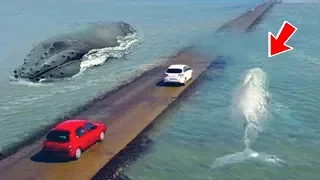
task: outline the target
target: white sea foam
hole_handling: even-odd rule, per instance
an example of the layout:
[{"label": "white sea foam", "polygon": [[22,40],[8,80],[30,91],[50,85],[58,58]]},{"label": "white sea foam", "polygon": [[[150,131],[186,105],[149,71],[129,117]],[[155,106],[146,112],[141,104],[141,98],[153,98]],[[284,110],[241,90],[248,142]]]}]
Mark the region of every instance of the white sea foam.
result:
[{"label": "white sea foam", "polygon": [[216,168],[225,166],[233,164],[240,163],[244,162],[245,160],[249,160],[261,162],[266,163],[271,163],[271,165],[283,165],[285,162],[281,159],[274,155],[269,154],[265,153],[259,153],[249,149],[247,149],[242,151],[234,153],[235,154],[229,154],[222,157],[216,159],[214,163],[212,164],[211,168]]},{"label": "white sea foam", "polygon": [[[17,85],[22,85],[32,87],[42,87],[48,85],[50,84],[45,84],[41,83],[33,82],[27,79],[23,79],[21,78],[17,79],[13,77],[10,77],[10,82]],[[45,80],[43,79],[39,80],[41,81]]]},{"label": "white sea foam", "polygon": [[109,58],[120,58],[129,53],[134,44],[135,44],[139,41],[138,37],[136,33],[123,37],[118,37],[118,40],[119,46],[115,47],[108,47],[100,49],[96,49],[90,50],[86,55],[85,54],[81,60],[81,68],[80,72],[84,71],[85,69],[105,63]]}]

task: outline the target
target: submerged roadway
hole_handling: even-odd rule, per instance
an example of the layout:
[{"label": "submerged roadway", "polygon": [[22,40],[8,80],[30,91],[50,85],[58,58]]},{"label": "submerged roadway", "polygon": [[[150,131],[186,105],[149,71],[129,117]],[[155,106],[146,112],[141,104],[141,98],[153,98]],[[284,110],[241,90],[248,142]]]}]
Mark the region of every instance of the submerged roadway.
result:
[{"label": "submerged roadway", "polygon": [[[146,72],[131,82],[112,93],[108,93],[98,98],[85,109],[71,118],[77,118],[88,119],[92,121],[103,121],[108,127],[104,142],[94,145],[85,152],[78,161],[71,161],[65,162],[56,160],[46,160],[41,153],[43,137],[28,146],[24,147],[14,154],[0,161],[0,180],[62,180],[66,179],[87,180],[92,178],[95,174],[144,129],[172,103],[185,90],[208,68],[215,58],[203,55],[192,48],[188,48],[174,56],[170,58],[165,62]],[[170,64],[186,64],[193,68],[193,78],[185,86],[173,87],[168,87],[163,85],[162,81],[165,70]],[[253,10],[230,22],[223,26],[224,28],[238,28],[242,31],[250,28],[275,2],[271,1],[259,6]]]}]

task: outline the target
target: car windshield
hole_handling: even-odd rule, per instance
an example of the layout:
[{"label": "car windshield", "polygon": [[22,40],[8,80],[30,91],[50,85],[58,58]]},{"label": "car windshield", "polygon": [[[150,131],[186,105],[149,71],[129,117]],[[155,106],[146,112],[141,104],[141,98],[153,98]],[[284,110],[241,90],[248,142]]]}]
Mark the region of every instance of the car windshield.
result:
[{"label": "car windshield", "polygon": [[59,131],[53,130],[55,131],[51,131],[50,134],[49,132],[46,138],[48,141],[59,142],[67,142],[69,141],[69,137],[70,133],[67,131]]},{"label": "car windshield", "polygon": [[182,73],[182,69],[175,69],[171,68],[167,70],[167,73]]}]

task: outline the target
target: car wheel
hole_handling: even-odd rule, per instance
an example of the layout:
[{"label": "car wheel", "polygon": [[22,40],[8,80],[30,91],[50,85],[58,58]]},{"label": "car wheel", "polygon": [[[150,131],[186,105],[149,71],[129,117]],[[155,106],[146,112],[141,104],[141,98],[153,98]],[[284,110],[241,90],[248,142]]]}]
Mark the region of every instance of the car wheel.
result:
[{"label": "car wheel", "polygon": [[74,156],[75,160],[78,160],[81,156],[82,152],[80,148],[77,148],[75,154],[75,158]]},{"label": "car wheel", "polygon": [[105,137],[105,133],[104,132],[100,132],[99,138],[99,142],[102,142],[103,141]]}]

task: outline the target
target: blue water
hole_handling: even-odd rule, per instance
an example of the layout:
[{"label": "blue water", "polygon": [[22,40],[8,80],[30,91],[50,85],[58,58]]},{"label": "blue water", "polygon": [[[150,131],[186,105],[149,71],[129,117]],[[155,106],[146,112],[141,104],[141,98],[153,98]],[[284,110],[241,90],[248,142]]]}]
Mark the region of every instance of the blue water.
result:
[{"label": "blue water", "polygon": [[[0,149],[17,142],[50,123],[53,119],[62,115],[106,89],[111,89],[123,81],[143,71],[149,66],[191,44],[197,44],[205,52],[228,56],[225,69],[210,69],[206,74],[204,80],[187,99],[178,104],[158,121],[150,137],[156,142],[149,149],[148,153],[123,171],[133,179],[143,180],[167,179],[318,179],[320,164],[318,153],[320,149],[319,115],[320,64],[318,50],[320,46],[318,28],[319,11],[320,4],[298,4],[290,3],[276,5],[252,33],[238,37],[217,37],[212,34],[223,23],[237,16],[262,1],[254,0],[238,1],[234,0],[224,1],[205,0],[147,1],[126,1],[78,0],[45,2],[37,0],[27,5],[22,1],[0,1],[0,26],[2,31],[0,41],[1,48],[0,53],[0,138]],[[11,70],[21,64],[24,57],[35,43],[47,38],[91,23],[124,20],[135,26],[139,33],[139,43],[128,56],[109,61],[103,66],[87,70],[77,77],[63,81],[41,85],[9,81]],[[268,75],[269,89],[272,95],[272,120],[251,147],[257,152],[272,154],[282,159],[284,163],[271,163],[253,159],[216,168],[211,167],[217,158],[242,151],[244,147],[242,122],[231,118],[231,107],[232,95],[244,72],[255,67],[261,67]],[[296,49],[272,58],[267,58],[267,31],[276,34],[285,19],[299,28],[288,44]]]},{"label": "blue water", "polygon": [[[222,54],[230,55],[226,69],[209,70],[204,81],[189,98],[176,106],[157,123],[155,132],[150,135],[155,142],[150,148],[148,153],[128,168],[125,169],[125,174],[134,179],[144,180],[157,179],[318,179],[320,163],[317,157],[319,150],[319,123],[318,118],[320,114],[317,108],[320,104],[318,91],[320,87],[319,80],[319,55],[316,50],[320,45],[317,30],[317,21],[319,4],[282,4],[276,6],[260,25],[256,28],[255,32],[242,37],[238,37],[217,39],[216,43],[206,44],[206,48],[211,48]],[[243,124],[231,118],[231,102],[234,91],[245,71],[259,66],[268,74],[269,90],[272,95],[272,118],[265,130],[252,145],[253,150],[260,153],[260,157],[241,161],[241,152],[244,148],[243,135]],[[298,30],[288,43],[296,49],[271,59],[267,57],[267,32],[271,31],[275,35],[285,19],[297,26]],[[235,161],[218,168],[212,168],[216,159],[235,153],[237,157]],[[282,160],[278,162],[269,162],[261,158],[271,154]]]},{"label": "blue water", "polygon": [[[87,1],[76,0],[72,1],[64,1],[50,2],[36,1],[32,4],[26,5],[17,1],[2,1],[0,25],[2,29],[0,60],[1,65],[0,78],[1,89],[0,94],[0,137],[6,136],[0,140],[0,150],[29,136],[35,131],[45,127],[54,119],[63,115],[92,98],[102,91],[109,90],[126,80],[142,72],[152,65],[169,56],[194,42],[200,42],[213,33],[216,28],[229,19],[242,13],[246,10],[247,6],[255,3],[250,1],[245,4],[219,1],[215,2],[207,1],[200,2],[194,1],[151,1],[139,1],[135,2],[127,1]],[[122,58],[109,61],[102,67],[89,69],[72,79],[46,84],[35,84],[23,82],[15,82],[9,81],[13,69],[22,63],[25,56],[36,43],[53,36],[79,29],[89,24],[121,20],[126,21],[134,26],[139,32],[139,42],[129,55]]]}]

